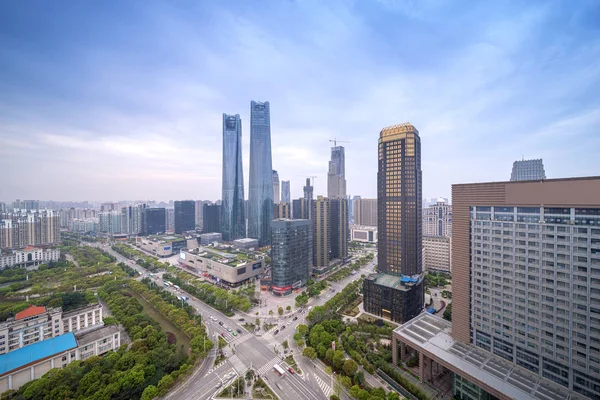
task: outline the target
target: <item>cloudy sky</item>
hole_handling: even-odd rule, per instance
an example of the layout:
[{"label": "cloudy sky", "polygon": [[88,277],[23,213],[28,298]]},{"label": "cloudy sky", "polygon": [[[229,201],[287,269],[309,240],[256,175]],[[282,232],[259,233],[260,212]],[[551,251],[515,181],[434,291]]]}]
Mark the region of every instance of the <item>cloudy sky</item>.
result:
[{"label": "cloudy sky", "polygon": [[548,177],[600,175],[600,6],[596,0],[536,1],[365,0],[145,1],[0,1],[0,200],[23,198],[63,200],[220,199],[221,186],[221,113],[238,113],[242,116],[246,186],[248,177],[249,145],[249,105],[251,100],[271,102],[273,165],[282,179],[291,180],[292,197],[300,197],[305,176],[316,175],[316,194],[325,194],[330,139],[345,140],[348,193],[371,197],[376,196],[377,138],[382,127],[409,121],[421,132],[424,197],[449,197],[452,183],[508,180],[514,159],[543,157]]}]

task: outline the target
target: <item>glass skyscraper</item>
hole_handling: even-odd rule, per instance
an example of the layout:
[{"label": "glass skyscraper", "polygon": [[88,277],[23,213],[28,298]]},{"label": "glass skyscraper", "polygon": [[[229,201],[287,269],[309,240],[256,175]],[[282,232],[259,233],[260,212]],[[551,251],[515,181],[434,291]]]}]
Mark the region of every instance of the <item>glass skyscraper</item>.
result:
[{"label": "glass skyscraper", "polygon": [[269,245],[271,240],[270,225],[273,218],[273,177],[271,147],[270,116],[270,107],[269,102],[259,102],[251,101],[250,166],[248,216],[248,236],[258,239],[260,247]]},{"label": "glass skyscraper", "polygon": [[233,115],[223,114],[223,150],[222,183],[221,231],[224,241],[232,241],[246,236],[246,225],[244,207],[244,190],[242,156],[242,135],[241,120],[239,114]]}]

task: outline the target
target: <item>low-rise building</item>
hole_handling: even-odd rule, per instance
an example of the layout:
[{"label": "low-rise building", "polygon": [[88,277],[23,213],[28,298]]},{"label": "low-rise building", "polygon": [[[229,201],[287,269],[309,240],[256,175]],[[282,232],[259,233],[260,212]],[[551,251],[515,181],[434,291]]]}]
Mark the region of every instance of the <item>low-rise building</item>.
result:
[{"label": "low-rise building", "polygon": [[214,243],[218,243],[222,242],[222,234],[220,233],[214,232],[210,232],[208,233],[202,233],[200,236],[200,245],[208,245]]},{"label": "low-rise building", "polygon": [[121,335],[120,328],[115,325],[111,325],[107,326],[97,327],[94,329],[84,333],[76,334],[76,337],[78,345],[76,359],[80,360],[84,360],[92,356],[97,356],[102,355],[110,351],[113,351],[119,348],[121,344]]},{"label": "low-rise building", "polygon": [[451,271],[451,237],[443,236],[422,236],[422,260],[423,268],[426,270],[438,271],[450,273]]},{"label": "low-rise building", "polygon": [[350,228],[351,241],[356,241],[366,243],[377,243],[377,226],[369,226],[351,225]]},{"label": "low-rise building", "polygon": [[251,250],[259,248],[258,247],[258,239],[250,238],[243,238],[241,239],[237,239],[233,241],[233,245],[238,248],[243,249]]},{"label": "low-rise building", "polygon": [[0,252],[0,270],[7,268],[20,267],[35,268],[41,264],[48,263],[52,261],[58,261],[60,257],[60,250],[52,248],[37,248],[32,246],[28,246],[23,249],[4,252]]},{"label": "low-rise building", "polygon": [[93,305],[84,307],[68,312],[62,314],[63,332],[71,332],[84,331],[102,324],[103,318],[103,307],[99,304],[95,304]]},{"label": "low-rise building", "polygon": [[140,247],[143,250],[159,257],[167,257],[177,253],[182,249],[187,247],[187,239],[180,235],[171,234],[167,235],[162,235],[142,237],[136,237],[136,245]]},{"label": "low-rise building", "polygon": [[261,253],[247,251],[242,249],[238,249],[232,246],[219,245],[215,246],[200,247],[193,249],[183,249],[180,253],[179,263],[187,268],[191,269],[210,277],[219,283],[234,287],[240,285],[248,280],[264,273],[265,267],[264,257]]}]

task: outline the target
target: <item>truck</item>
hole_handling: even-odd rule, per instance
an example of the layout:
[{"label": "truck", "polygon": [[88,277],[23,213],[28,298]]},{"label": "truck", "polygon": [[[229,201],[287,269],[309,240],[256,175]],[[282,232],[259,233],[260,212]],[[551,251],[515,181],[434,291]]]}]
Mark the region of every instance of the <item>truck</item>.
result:
[{"label": "truck", "polygon": [[277,364],[275,364],[273,368],[280,376],[284,376],[285,375],[285,371]]}]

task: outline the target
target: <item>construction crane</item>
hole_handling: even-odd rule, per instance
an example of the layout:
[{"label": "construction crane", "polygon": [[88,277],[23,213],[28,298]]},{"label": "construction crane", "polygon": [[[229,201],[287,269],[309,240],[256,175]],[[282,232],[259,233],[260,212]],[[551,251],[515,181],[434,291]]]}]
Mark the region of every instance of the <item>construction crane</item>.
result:
[{"label": "construction crane", "polygon": [[337,147],[337,143],[339,142],[344,143],[351,143],[348,141],[337,140],[335,137],[333,140],[329,140],[329,141],[334,143],[334,147]]},{"label": "construction crane", "polygon": [[311,186],[314,186],[314,179],[318,177],[316,176],[310,176],[307,178],[311,178],[312,179],[311,182]]}]

